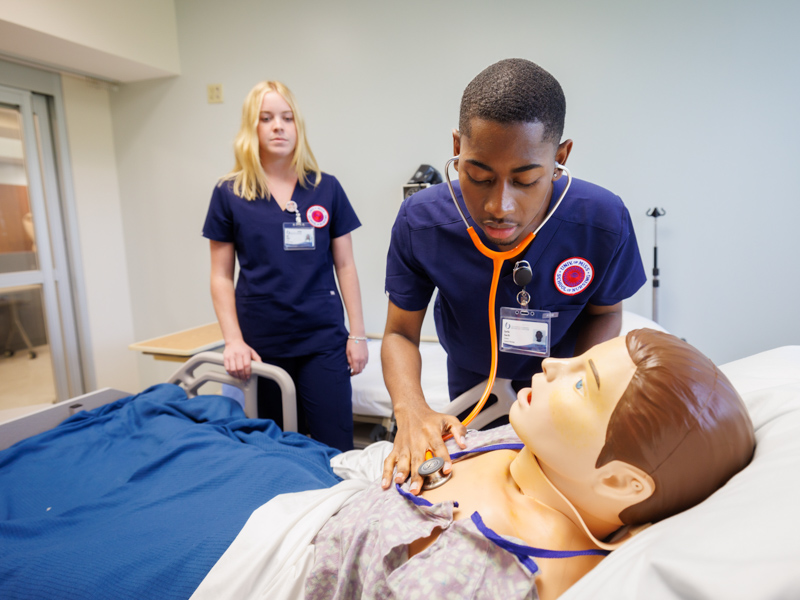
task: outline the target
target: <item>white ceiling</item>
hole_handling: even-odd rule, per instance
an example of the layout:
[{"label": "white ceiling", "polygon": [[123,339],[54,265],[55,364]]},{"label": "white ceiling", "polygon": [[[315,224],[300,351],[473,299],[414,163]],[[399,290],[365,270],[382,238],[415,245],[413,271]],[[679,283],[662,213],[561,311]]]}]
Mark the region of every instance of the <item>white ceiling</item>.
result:
[{"label": "white ceiling", "polygon": [[0,19],[0,54],[12,60],[20,60],[56,70],[69,72],[113,82],[130,82],[174,76],[179,73],[170,71],[74,42],[63,38]]}]

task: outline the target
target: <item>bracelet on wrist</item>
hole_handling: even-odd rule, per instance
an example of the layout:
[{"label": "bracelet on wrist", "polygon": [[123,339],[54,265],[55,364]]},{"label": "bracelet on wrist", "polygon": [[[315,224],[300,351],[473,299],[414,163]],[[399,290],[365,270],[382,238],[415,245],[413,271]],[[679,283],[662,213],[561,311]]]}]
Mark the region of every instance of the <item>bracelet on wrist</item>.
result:
[{"label": "bracelet on wrist", "polygon": [[348,335],[348,340],[352,340],[356,342],[357,345],[360,341],[362,341],[366,342],[368,338],[366,337],[360,337],[356,336]]}]

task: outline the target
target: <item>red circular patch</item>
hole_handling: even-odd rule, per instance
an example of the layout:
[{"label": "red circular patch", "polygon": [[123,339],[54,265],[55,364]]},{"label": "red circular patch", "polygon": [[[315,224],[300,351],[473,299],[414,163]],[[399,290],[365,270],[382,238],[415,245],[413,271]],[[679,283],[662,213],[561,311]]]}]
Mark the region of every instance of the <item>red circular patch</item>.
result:
[{"label": "red circular patch", "polygon": [[563,280],[565,284],[569,287],[576,287],[582,282],[585,277],[585,271],[581,267],[575,266],[571,266],[564,271],[563,276]]},{"label": "red circular patch", "polygon": [[580,257],[573,257],[561,262],[558,266],[554,275],[554,281],[557,288],[561,293],[571,296],[577,294],[586,289],[593,279],[594,274],[594,270],[590,262]]},{"label": "red circular patch", "polygon": [[327,210],[323,207],[318,205],[314,205],[307,210],[306,216],[311,225],[317,228],[325,227],[329,220],[329,215]]}]

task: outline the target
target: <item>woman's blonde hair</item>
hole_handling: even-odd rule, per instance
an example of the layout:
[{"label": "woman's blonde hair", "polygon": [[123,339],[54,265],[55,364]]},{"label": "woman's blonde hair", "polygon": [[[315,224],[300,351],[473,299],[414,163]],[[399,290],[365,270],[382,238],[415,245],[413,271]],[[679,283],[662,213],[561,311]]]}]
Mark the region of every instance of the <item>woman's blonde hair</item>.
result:
[{"label": "woman's blonde hair", "polygon": [[313,185],[318,185],[321,179],[321,172],[306,138],[304,121],[298,108],[296,100],[291,91],[282,82],[269,80],[261,82],[254,86],[243,102],[241,126],[234,143],[235,164],[230,173],[221,178],[221,182],[233,180],[233,192],[249,201],[261,197],[270,198],[268,179],[261,165],[259,151],[260,145],[257,131],[263,98],[268,92],[276,92],[286,101],[292,110],[297,134],[297,139],[292,158],[292,164],[302,187],[308,187],[310,171],[315,174]]}]

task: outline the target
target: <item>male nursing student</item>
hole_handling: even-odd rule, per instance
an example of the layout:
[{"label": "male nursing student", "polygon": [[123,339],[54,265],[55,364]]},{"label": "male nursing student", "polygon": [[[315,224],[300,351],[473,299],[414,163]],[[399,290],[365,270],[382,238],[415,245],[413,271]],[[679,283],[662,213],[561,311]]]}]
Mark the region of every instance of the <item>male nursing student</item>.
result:
[{"label": "male nursing student", "polygon": [[[385,382],[393,403],[398,428],[393,450],[384,463],[383,486],[400,481],[411,475],[411,491],[418,494],[423,479],[416,473],[428,449],[445,460],[445,474],[451,469],[449,456],[441,436],[451,432],[461,447],[466,429],[456,417],[435,412],[427,405],[420,384],[421,360],[418,348],[423,318],[434,290],[438,290],[434,315],[438,337],[448,355],[448,381],[451,400],[489,377],[491,349],[488,315],[488,298],[493,272],[493,262],[475,248],[445,183],[415,193],[403,203],[392,230],[385,285],[389,306],[381,356]],[[461,101],[459,129],[452,134],[458,181],[453,183],[455,194],[483,242],[492,250],[512,250],[542,223],[564,190],[568,179],[556,165],[565,165],[574,144],[570,139],[562,141],[566,104],[560,84],[544,69],[524,59],[508,59],[487,67],[466,88]],[[497,291],[496,307],[520,307],[517,297],[522,288],[514,282],[512,272],[517,261],[526,260],[533,274],[525,289],[530,295],[528,308],[546,311],[552,315],[548,331],[552,357],[571,357],[620,334],[622,301],[635,293],[646,280],[629,213],[617,195],[590,183],[574,178],[561,204],[527,248],[503,264]],[[497,377],[524,382],[541,369],[541,357],[499,351]]]}]

